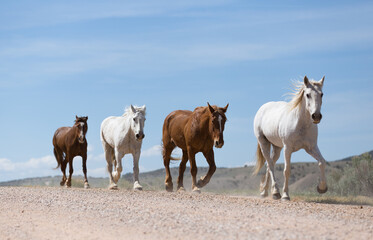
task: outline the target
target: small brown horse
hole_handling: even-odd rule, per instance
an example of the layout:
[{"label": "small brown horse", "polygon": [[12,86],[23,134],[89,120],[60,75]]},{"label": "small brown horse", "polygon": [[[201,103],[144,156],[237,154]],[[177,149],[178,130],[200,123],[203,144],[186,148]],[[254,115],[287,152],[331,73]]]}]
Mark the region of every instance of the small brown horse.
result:
[{"label": "small brown horse", "polygon": [[[58,164],[56,168],[62,167],[61,168],[63,175],[60,185],[63,186],[66,182],[66,187],[71,187],[71,179],[73,172],[73,158],[76,156],[81,156],[82,158],[83,169],[84,177],[84,187],[89,188],[87,177],[87,170],[86,166],[87,154],[87,141],[85,136],[87,132],[88,128],[87,121],[88,117],[76,117],[75,124],[71,127],[62,127],[57,129],[53,137],[54,153]],[[67,163],[69,163],[69,176],[70,177],[66,178],[66,171]]]},{"label": "small brown horse", "polygon": [[[178,110],[171,113],[165,118],[163,129],[163,158],[166,171],[165,184],[166,191],[173,191],[173,185],[169,167],[170,160],[178,160],[171,157],[171,153],[176,146],[182,149],[183,155],[179,168],[178,187],[178,191],[185,191],[183,184],[183,177],[188,159],[190,163],[192,179],[192,191],[200,194],[200,188],[204,187],[210,180],[216,169],[213,146],[220,148],[224,145],[223,134],[226,118],[225,114],[229,104],[222,108],[215,106],[210,106],[208,102],[206,107],[197,107],[193,112],[186,110]],[[209,169],[206,175],[196,182],[197,168],[195,158],[195,153],[202,152],[206,159],[209,165]]]}]

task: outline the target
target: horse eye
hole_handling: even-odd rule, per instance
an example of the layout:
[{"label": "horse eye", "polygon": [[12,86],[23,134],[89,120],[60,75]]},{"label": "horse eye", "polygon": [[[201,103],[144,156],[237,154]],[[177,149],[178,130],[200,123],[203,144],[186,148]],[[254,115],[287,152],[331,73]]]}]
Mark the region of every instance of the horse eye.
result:
[{"label": "horse eye", "polygon": [[311,97],[310,94],[306,94],[307,98],[310,98]]},{"label": "horse eye", "polygon": [[135,117],[134,119],[133,117],[133,121],[136,121]]}]

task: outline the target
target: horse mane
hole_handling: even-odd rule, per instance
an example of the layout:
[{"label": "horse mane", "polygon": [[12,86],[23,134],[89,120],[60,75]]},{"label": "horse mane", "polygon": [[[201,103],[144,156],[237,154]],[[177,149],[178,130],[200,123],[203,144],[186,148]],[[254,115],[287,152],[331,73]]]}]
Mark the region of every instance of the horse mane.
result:
[{"label": "horse mane", "polygon": [[[130,115],[132,112],[131,107],[129,106],[127,107],[126,107],[122,116],[124,117]],[[139,107],[135,105],[133,107],[138,111],[145,116],[146,114],[145,108],[144,110],[142,107]]]},{"label": "horse mane", "polygon": [[[204,114],[207,111],[209,111],[208,106],[199,106],[201,107],[196,107],[194,110],[195,114],[196,113]],[[214,105],[210,106],[216,111],[218,111],[223,117],[227,122],[227,118],[225,114],[218,106]]]},{"label": "horse mane", "polygon": [[[304,87],[305,89],[304,83],[300,81],[296,81],[292,83],[293,87],[292,92],[291,91],[288,95],[292,96],[292,98],[289,103],[291,107],[291,110],[295,109],[299,107],[303,99],[304,91]],[[314,86],[321,86],[323,85],[319,82],[318,81],[310,80],[309,82]]]}]

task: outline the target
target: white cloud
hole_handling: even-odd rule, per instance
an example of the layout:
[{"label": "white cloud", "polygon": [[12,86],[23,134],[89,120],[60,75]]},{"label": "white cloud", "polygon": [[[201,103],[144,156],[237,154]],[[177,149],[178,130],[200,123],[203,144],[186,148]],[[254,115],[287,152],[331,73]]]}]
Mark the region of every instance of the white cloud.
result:
[{"label": "white cloud", "polygon": [[88,144],[87,148],[87,152],[92,152],[94,149],[93,145]]},{"label": "white cloud", "polygon": [[51,3],[46,3],[41,6],[34,4],[25,4],[13,6],[11,2],[5,9],[8,12],[0,11],[3,16],[4,20],[13,20],[8,22],[9,24],[1,25],[0,29],[14,29],[44,26],[51,26],[61,24],[86,21],[113,18],[125,18],[144,17],[166,15],[186,11],[198,7],[204,7],[217,5],[221,5],[225,1],[218,1],[187,1],[183,2],[175,1],[147,1],[146,3],[135,1],[110,1],[110,4],[106,3],[93,1],[88,4],[78,1],[73,1],[68,4],[55,2]]},{"label": "white cloud", "polygon": [[146,157],[161,156],[162,148],[160,145],[155,145],[151,147],[143,151],[142,150],[141,157]]},{"label": "white cloud", "polygon": [[87,161],[92,162],[99,162],[106,163],[105,156],[105,154],[103,153],[98,155],[89,154],[87,157]]},{"label": "white cloud", "polygon": [[54,157],[55,156],[48,155],[43,157],[37,158],[32,158],[25,162],[15,162],[9,159],[3,158],[0,159],[0,180],[7,180],[25,178],[30,177],[34,177],[55,175],[60,174],[53,169],[58,165]]},{"label": "white cloud", "polygon": [[15,165],[11,160],[4,158],[0,158],[0,170],[5,171],[13,171],[15,169]]},{"label": "white cloud", "polygon": [[57,162],[54,156],[50,155],[45,156],[40,158],[32,158],[26,162],[24,163],[14,163],[18,166],[17,167],[22,169],[23,168],[27,169],[34,168],[32,169],[48,168],[52,168],[56,166],[57,164]]}]

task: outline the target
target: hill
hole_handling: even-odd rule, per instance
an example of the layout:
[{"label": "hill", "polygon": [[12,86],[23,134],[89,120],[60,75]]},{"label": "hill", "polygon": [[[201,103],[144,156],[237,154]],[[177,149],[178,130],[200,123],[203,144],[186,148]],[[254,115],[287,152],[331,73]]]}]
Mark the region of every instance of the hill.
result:
[{"label": "hill", "polygon": [[[207,192],[222,193],[242,195],[257,195],[259,186],[260,178],[265,169],[264,167],[257,176],[252,176],[252,166],[247,166],[236,168],[218,168],[215,173],[210,182],[203,190]],[[315,192],[319,176],[319,169],[316,161],[314,162],[297,162],[291,164],[291,176],[289,182],[289,186],[291,193]],[[165,169],[160,169],[155,171],[140,173],[140,180],[144,188],[148,190],[164,190],[164,185]],[[5,182],[0,182],[0,186],[59,186],[60,176],[48,177],[30,178]],[[351,163],[353,157],[349,157],[340,160],[327,162],[326,172],[327,178],[334,171],[342,170]],[[106,188],[109,182],[109,178],[94,178],[90,177],[89,182],[92,188]],[[119,181],[119,187],[125,189],[132,189],[132,173],[127,173]],[[277,164],[275,168],[275,173],[281,187],[283,182],[283,172],[284,164]],[[184,185],[189,192],[191,183],[190,169],[187,168],[184,176]],[[83,177],[78,175],[73,177],[72,187],[83,187]],[[178,174],[178,167],[173,167],[171,170],[175,189],[176,187],[176,181]],[[198,177],[207,173],[208,167],[203,167],[198,169]],[[373,150],[367,154],[373,155]]]}]

